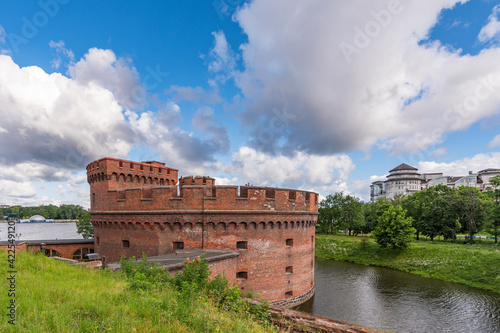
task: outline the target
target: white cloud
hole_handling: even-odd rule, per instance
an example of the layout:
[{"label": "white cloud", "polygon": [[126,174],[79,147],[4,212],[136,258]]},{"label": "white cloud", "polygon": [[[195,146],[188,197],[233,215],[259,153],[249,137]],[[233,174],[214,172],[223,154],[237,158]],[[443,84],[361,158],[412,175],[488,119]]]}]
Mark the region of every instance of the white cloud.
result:
[{"label": "white cloud", "polygon": [[430,154],[436,156],[441,156],[446,154],[447,152],[447,148],[445,147],[441,147],[436,149]]},{"label": "white cloud", "polygon": [[489,148],[492,148],[500,146],[500,135],[498,135],[493,138],[493,139],[488,145]]},{"label": "white cloud", "polygon": [[[219,95],[217,90],[211,91],[207,91],[200,86],[194,87],[188,87],[178,86],[172,85],[166,92],[170,94],[174,94],[173,99],[175,102],[182,101],[190,101],[195,103],[210,104],[214,104],[219,103],[223,101]],[[217,88],[217,86],[214,87]]]},{"label": "white cloud", "polygon": [[[67,170],[34,162],[25,162],[11,165],[0,164],[0,203],[13,205],[36,206],[43,204],[52,204],[59,205],[63,203],[79,204],[85,207],[89,207],[89,197],[88,186],[85,172],[74,173]],[[49,182],[55,182],[51,184],[59,184],[54,191],[48,186]]]},{"label": "white cloud", "polygon": [[[75,174],[74,170],[82,171],[87,163],[103,156],[126,157],[135,139],[123,114],[121,107],[112,91],[91,79],[87,80],[70,78],[58,73],[49,74],[35,66],[20,68],[8,55],[0,55],[0,117],[1,121],[0,134],[0,202],[11,204],[36,205],[50,203],[58,204],[68,202],[79,203],[88,207],[88,187],[85,176]],[[64,43],[54,43],[53,47],[71,58],[71,53],[64,51]],[[55,183],[62,184],[62,189],[52,188]]]},{"label": "white cloud", "polygon": [[319,192],[323,196],[338,191],[347,191],[347,182],[349,175],[355,166],[350,158],[345,155],[324,156],[308,154],[301,152],[297,152],[291,156],[280,155],[274,156],[258,151],[249,147],[241,147],[233,156],[231,162],[225,165],[221,163],[217,163],[214,167],[215,169],[237,177],[240,183],[249,183],[256,186],[275,186],[289,188],[297,188]]},{"label": "white cloud", "polygon": [[15,64],[9,56],[0,55],[0,117],[3,129],[0,133],[0,162],[13,164],[31,161],[63,169],[80,168],[93,159],[104,156],[126,156],[131,146],[129,132],[121,109],[113,95],[109,90],[95,84],[83,84],[58,73],[50,74],[35,66],[21,68]]},{"label": "white cloud", "polygon": [[71,50],[66,48],[65,45],[64,41],[60,40],[59,42],[50,41],[49,44],[50,48],[55,52],[54,58],[51,62],[52,67],[56,69],[58,69],[63,62],[63,58],[67,59],[69,62],[69,64],[73,64],[75,59],[74,54]]},{"label": "white cloud", "polygon": [[112,50],[105,50],[96,48],[92,48],[81,60],[69,67],[69,72],[72,78],[81,85],[85,84],[89,86],[97,85],[113,92],[114,96],[123,107],[131,109],[139,109],[145,106],[146,102],[146,95],[145,88],[141,82],[137,70],[133,66],[130,59],[124,58],[117,58],[115,54]]},{"label": "white cloud", "polygon": [[[175,103],[171,102],[170,107],[173,111],[166,109],[155,113],[151,111],[139,113],[128,111],[126,113],[127,118],[138,144],[142,144],[151,149],[168,165],[179,169],[190,174],[203,174],[209,164],[215,162],[213,154],[227,150],[228,141],[225,128],[221,126],[216,126],[212,119],[213,114],[205,114],[198,112],[194,119],[196,128],[197,125],[209,135],[208,139],[204,140],[197,137],[193,134],[185,131],[178,127],[172,119],[175,119],[179,108]],[[199,124],[203,119],[207,122],[204,124]]]},{"label": "white cloud", "polygon": [[481,30],[478,36],[479,41],[484,43],[490,41],[500,41],[500,5],[498,5],[493,8],[492,13],[488,18],[488,22]]},{"label": "white cloud", "polygon": [[223,31],[220,31],[211,33],[214,37],[214,46],[210,51],[208,55],[208,70],[216,74],[216,79],[223,82],[228,79],[235,75],[235,71],[236,63],[235,54],[228,43],[226,39],[225,35]]},{"label": "white cloud", "polygon": [[349,182],[349,191],[354,195],[360,198],[365,202],[370,202],[370,186],[373,182],[378,181],[386,181],[386,175],[381,176],[374,175],[367,179],[353,180]]},{"label": "white cloud", "polygon": [[478,172],[478,171],[490,168],[500,168],[500,153],[490,153],[488,154],[478,154],[472,157],[459,160],[447,163],[438,163],[434,161],[425,161],[418,164],[419,173],[426,173],[441,172],[447,176],[456,176],[467,175],[469,171]]},{"label": "white cloud", "polygon": [[6,35],[5,29],[0,25],[0,43],[5,43],[5,39]]},{"label": "white cloud", "polygon": [[213,109],[209,107],[205,106],[197,110],[194,116],[192,121],[193,127],[203,133],[210,135],[214,146],[218,152],[227,152],[229,149],[230,143],[226,128],[217,124],[214,117],[215,115]]},{"label": "white cloud", "polygon": [[[272,1],[256,0],[236,13],[236,19],[248,37],[248,42],[240,47],[245,70],[235,78],[245,97],[252,101],[242,118],[244,125],[251,128],[252,147],[268,152],[290,154],[298,149],[313,154],[331,154],[353,150],[367,150],[374,146],[384,148],[393,153],[418,151],[440,143],[447,133],[465,129],[480,120],[498,114],[500,102],[500,48],[486,49],[476,56],[462,55],[439,44],[421,45],[420,41],[426,38],[437,21],[442,10],[467,1],[447,0],[425,1],[375,1],[283,0]],[[356,51],[346,57],[343,47],[348,44]]]}]

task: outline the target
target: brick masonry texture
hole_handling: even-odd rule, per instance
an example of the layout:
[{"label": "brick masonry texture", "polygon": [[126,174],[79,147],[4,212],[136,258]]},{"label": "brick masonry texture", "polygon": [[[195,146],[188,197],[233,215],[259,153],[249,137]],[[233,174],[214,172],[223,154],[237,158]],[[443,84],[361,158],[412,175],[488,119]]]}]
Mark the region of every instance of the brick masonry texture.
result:
[{"label": "brick masonry texture", "polygon": [[92,223],[94,227],[94,250],[107,258],[107,262],[118,261],[122,255],[140,257],[144,251],[149,257],[173,252],[177,249],[192,250],[205,249],[239,251],[239,257],[211,265],[211,269],[218,273],[223,272],[231,283],[235,283],[243,292],[252,291],[273,302],[297,298],[314,290],[314,252],[315,232],[318,210],[318,194],[304,191],[250,186],[216,186],[213,178],[197,176],[180,178],[177,185],[178,170],[170,168],[159,162],[136,162],[104,157],[87,165],[87,178],[90,185]]}]

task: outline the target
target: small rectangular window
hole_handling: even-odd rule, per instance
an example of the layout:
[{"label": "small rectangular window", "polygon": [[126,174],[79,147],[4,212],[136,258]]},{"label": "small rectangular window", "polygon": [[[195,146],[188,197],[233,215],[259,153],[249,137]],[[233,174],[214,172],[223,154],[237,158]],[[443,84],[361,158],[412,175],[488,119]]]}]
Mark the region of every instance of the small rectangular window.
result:
[{"label": "small rectangular window", "polygon": [[173,249],[176,250],[180,250],[184,249],[184,242],[173,242]]},{"label": "small rectangular window", "polygon": [[99,244],[99,237],[96,237],[96,242],[98,246]]},{"label": "small rectangular window", "polygon": [[236,246],[237,250],[241,250],[249,248],[248,247],[248,245],[246,241],[237,241]]},{"label": "small rectangular window", "polygon": [[127,240],[122,240],[122,244],[123,248],[129,248],[130,246],[130,242]]},{"label": "small rectangular window", "polygon": [[150,166],[150,172],[153,172],[153,168],[154,167]]},{"label": "small rectangular window", "polygon": [[143,171],[144,170],[144,166],[142,165],[140,165],[140,170]]},{"label": "small rectangular window", "polygon": [[293,297],[293,292],[291,291],[289,291],[285,293],[285,298],[289,298]]},{"label": "small rectangular window", "polygon": [[134,164],[132,163],[130,163],[130,169],[134,169]]},{"label": "small rectangular window", "polygon": [[293,239],[286,239],[286,246],[288,247],[292,247],[293,245]]},{"label": "small rectangular window", "polygon": [[160,168],[162,167],[158,168],[158,173],[161,174],[162,174],[162,168]]},{"label": "small rectangular window", "polygon": [[119,161],[119,167],[122,168],[123,168],[123,161]]},{"label": "small rectangular window", "polygon": [[239,272],[237,272],[236,275],[236,279],[239,280],[247,280],[248,274],[247,272],[243,271]]},{"label": "small rectangular window", "polygon": [[293,272],[293,266],[290,266],[286,267],[286,274],[292,274]]}]

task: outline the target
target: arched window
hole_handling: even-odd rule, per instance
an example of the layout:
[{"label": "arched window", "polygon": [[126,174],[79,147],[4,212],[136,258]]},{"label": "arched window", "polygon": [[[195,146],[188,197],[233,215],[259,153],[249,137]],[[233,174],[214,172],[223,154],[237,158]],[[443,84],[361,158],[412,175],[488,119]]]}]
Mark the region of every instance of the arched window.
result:
[{"label": "arched window", "polygon": [[45,255],[49,257],[60,257],[60,253],[59,255],[58,251],[51,249],[45,249]]},{"label": "arched window", "polygon": [[83,260],[87,259],[86,256],[86,255],[90,253],[94,253],[94,250],[91,248],[81,248],[73,253],[73,259],[76,260]]}]

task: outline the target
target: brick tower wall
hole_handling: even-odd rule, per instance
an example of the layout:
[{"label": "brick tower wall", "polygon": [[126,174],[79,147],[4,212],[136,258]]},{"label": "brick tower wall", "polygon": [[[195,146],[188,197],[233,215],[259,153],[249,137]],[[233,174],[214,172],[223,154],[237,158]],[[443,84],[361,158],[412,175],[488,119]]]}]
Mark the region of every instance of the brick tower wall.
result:
[{"label": "brick tower wall", "polygon": [[[314,257],[315,225],[317,220],[318,198],[317,193],[294,190],[258,187],[215,186],[211,177],[182,177],[178,186],[124,186],[114,177],[107,177],[112,169],[100,177],[105,180],[91,182],[91,193],[97,193],[98,197],[91,202],[91,212],[94,229],[95,251],[106,256],[108,261],[118,261],[121,255],[139,257],[144,252],[149,256],[171,253],[181,244],[184,250],[201,249],[226,250],[237,250],[241,255],[236,259],[235,270],[225,272],[226,277],[243,291],[253,291],[272,301],[278,301],[295,297],[311,291],[314,286]],[[110,183],[107,190],[101,189],[101,183]]]}]

